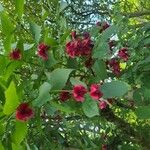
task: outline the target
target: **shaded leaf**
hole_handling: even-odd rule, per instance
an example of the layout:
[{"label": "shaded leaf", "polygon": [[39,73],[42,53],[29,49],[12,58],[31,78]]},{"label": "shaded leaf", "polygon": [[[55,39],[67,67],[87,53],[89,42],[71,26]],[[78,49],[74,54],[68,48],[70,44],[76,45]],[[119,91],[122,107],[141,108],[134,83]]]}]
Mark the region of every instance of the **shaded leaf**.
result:
[{"label": "shaded leaf", "polygon": [[135,112],[139,120],[140,119],[150,119],[150,106],[144,106],[136,108]]},{"label": "shaded leaf", "polygon": [[82,104],[82,108],[86,116],[91,118],[92,117],[99,115],[99,109],[97,103],[98,102],[94,100],[88,95],[87,94],[85,100]]},{"label": "shaded leaf", "polygon": [[55,69],[53,72],[49,73],[46,74],[48,78],[50,85],[51,83],[52,89],[53,90],[61,90],[65,85],[71,72],[74,71],[72,69],[68,69],[58,68],[59,69]]},{"label": "shaded leaf", "polygon": [[120,97],[127,93],[130,88],[130,87],[127,83],[120,81],[114,81],[106,83],[105,83],[101,86],[101,90],[104,95],[104,99],[105,98]]},{"label": "shaded leaf", "polygon": [[40,87],[39,90],[39,94],[38,98],[33,101],[33,105],[40,107],[41,106],[46,103],[46,102],[50,100],[50,96],[49,91],[50,93],[51,86],[48,82],[44,82]]}]

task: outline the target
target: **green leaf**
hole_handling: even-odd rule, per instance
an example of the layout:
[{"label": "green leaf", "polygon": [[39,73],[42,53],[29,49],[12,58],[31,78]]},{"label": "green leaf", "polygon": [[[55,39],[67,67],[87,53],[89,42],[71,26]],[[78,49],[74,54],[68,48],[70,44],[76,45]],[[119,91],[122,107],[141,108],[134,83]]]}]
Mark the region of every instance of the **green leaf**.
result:
[{"label": "green leaf", "polygon": [[14,29],[14,27],[9,17],[6,13],[2,12],[0,15],[1,19],[2,31],[3,34],[7,35],[11,35]]},{"label": "green leaf", "polygon": [[117,33],[117,26],[115,25],[113,25],[111,26],[104,31],[102,33],[101,40],[102,38],[105,42],[106,41],[113,35]]},{"label": "green leaf", "polygon": [[72,110],[72,108],[68,105],[66,103],[60,104],[54,101],[51,101],[50,103],[52,107],[54,107],[56,109],[66,113],[69,114],[74,112],[74,110]]},{"label": "green leaf", "polygon": [[37,99],[33,101],[33,105],[40,107],[41,106],[46,103],[46,102],[50,100],[50,96],[49,91],[50,93],[51,85],[47,82],[45,82],[40,86],[39,91],[39,95]]},{"label": "green leaf", "polygon": [[65,85],[71,72],[74,71],[72,69],[68,69],[58,68],[59,69],[55,69],[53,72],[49,73],[46,74],[48,78],[49,82],[52,86],[52,90],[61,90]]},{"label": "green leaf", "polygon": [[3,44],[6,51],[6,56],[8,53],[9,51],[10,53],[11,49],[11,44],[13,36],[12,34],[8,35],[3,39]]},{"label": "green leaf", "polygon": [[44,62],[46,68],[50,68],[57,64],[59,62],[54,58],[53,53],[49,52],[49,59],[48,60]]},{"label": "green leaf", "polygon": [[7,62],[5,56],[0,55],[0,65],[1,63],[0,75],[3,74],[4,71],[7,65]]},{"label": "green leaf", "polygon": [[6,79],[6,82],[11,75],[12,75],[13,71],[21,65],[21,62],[19,61],[14,61],[10,63],[5,70],[3,77],[5,81]]},{"label": "green leaf", "polygon": [[12,143],[12,150],[25,150],[25,148],[23,148],[23,146],[19,144],[16,144]]},{"label": "green leaf", "polygon": [[99,109],[97,103],[98,102],[94,100],[88,95],[87,94],[85,100],[82,104],[82,107],[83,111],[87,117],[91,118],[92,117],[99,115]]},{"label": "green leaf", "polygon": [[6,126],[4,122],[2,121],[0,121],[0,136],[4,134],[5,130],[5,126]]},{"label": "green leaf", "polygon": [[144,106],[136,108],[135,112],[139,120],[140,119],[150,119],[150,106]]},{"label": "green leaf", "polygon": [[105,83],[102,85],[100,90],[101,90],[104,95],[104,99],[105,98],[120,97],[127,93],[130,88],[130,87],[127,83],[117,80],[119,81],[114,81],[106,83]]},{"label": "green leaf", "polygon": [[2,142],[0,140],[0,150],[4,150],[4,148]]},{"label": "green leaf", "polygon": [[14,134],[12,136],[12,140],[15,144],[19,145],[23,140],[26,136],[28,128],[27,127],[27,123],[25,122],[16,121]]},{"label": "green leaf", "polygon": [[41,31],[41,26],[40,26],[33,22],[30,22],[30,30],[35,41],[38,43],[40,39],[41,33],[40,35]]},{"label": "green leaf", "polygon": [[87,85],[83,82],[75,78],[71,77],[70,80],[71,84],[74,85],[82,85],[87,88]]},{"label": "green leaf", "polygon": [[12,81],[9,86],[7,90],[5,92],[6,101],[4,105],[4,109],[3,110],[4,114],[9,115],[14,112],[19,104],[19,101],[16,89],[16,87],[13,81]]},{"label": "green leaf", "polygon": [[44,39],[44,43],[47,45],[52,46],[56,46],[57,45],[57,41],[54,39],[49,37],[45,37]]},{"label": "green leaf", "polygon": [[107,56],[110,49],[109,50],[109,46],[108,43],[107,43],[103,41],[99,41],[99,42],[96,48],[94,48],[94,52],[93,57],[96,58],[100,58],[101,59]]},{"label": "green leaf", "polygon": [[24,9],[24,0],[15,0],[15,6],[16,12],[18,16],[19,19],[21,19]]},{"label": "green leaf", "polygon": [[93,69],[96,74],[97,77],[102,80],[107,78],[107,75],[106,66],[105,62],[101,60],[97,60],[94,64]]},{"label": "green leaf", "polygon": [[0,3],[0,11],[1,13],[4,9],[2,5]]}]

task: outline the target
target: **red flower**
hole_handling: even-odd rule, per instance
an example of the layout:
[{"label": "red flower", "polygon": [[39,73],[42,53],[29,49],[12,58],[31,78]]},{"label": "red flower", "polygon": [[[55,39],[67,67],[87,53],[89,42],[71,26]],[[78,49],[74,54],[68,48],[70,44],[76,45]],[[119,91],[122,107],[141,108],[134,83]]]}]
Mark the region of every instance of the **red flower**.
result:
[{"label": "red flower", "polygon": [[84,38],[86,39],[90,37],[90,34],[88,32],[84,32],[83,35]]},{"label": "red flower", "polygon": [[72,37],[72,40],[66,44],[66,53],[72,58],[74,58],[80,56],[86,56],[90,54],[91,54],[92,48],[93,48],[93,44],[88,33],[85,34],[87,35],[83,35],[83,38],[78,37],[77,39],[76,33],[75,31],[71,33]]},{"label": "red flower", "polygon": [[105,144],[102,145],[102,150],[107,150],[107,145]]},{"label": "red flower", "polygon": [[118,51],[118,56],[124,60],[125,61],[127,61],[129,57],[128,50],[127,48],[123,48]]},{"label": "red flower", "polygon": [[92,84],[90,88],[90,95],[93,99],[98,100],[103,96],[103,94],[100,90],[100,85],[96,84]]},{"label": "red flower", "polygon": [[89,36],[88,38],[86,37],[82,40],[82,44],[81,42],[82,46],[80,51],[82,56],[86,56],[91,54],[93,46],[92,42]]},{"label": "red flower", "polygon": [[66,44],[66,51],[68,55],[72,58],[75,58],[75,56],[80,56],[81,52],[80,51],[81,47],[80,49],[81,45],[81,39],[76,39],[78,40],[71,41]]},{"label": "red flower", "polygon": [[117,62],[117,60],[113,58],[114,59],[111,59],[108,63],[112,70],[115,75],[119,75],[121,71],[120,65],[118,60]]},{"label": "red flower", "polygon": [[19,105],[16,111],[16,119],[22,121],[26,121],[30,119],[32,116],[33,118],[33,110],[29,107],[28,103],[23,103]]},{"label": "red flower", "polygon": [[59,96],[61,101],[63,101],[63,102],[70,98],[71,96],[69,92],[67,91],[62,91]]},{"label": "red flower", "polygon": [[102,110],[106,108],[107,107],[107,103],[104,101],[100,101],[99,106],[100,109]]},{"label": "red flower", "polygon": [[73,96],[76,101],[83,102],[84,100],[84,96],[87,92],[86,88],[82,85],[75,85],[73,88]]},{"label": "red flower", "polygon": [[15,49],[11,51],[9,55],[10,59],[15,60],[20,60],[22,57],[21,53],[19,49]]},{"label": "red flower", "polygon": [[38,56],[42,58],[44,60],[48,60],[48,52],[49,46],[45,45],[47,44],[41,43],[38,47]]}]

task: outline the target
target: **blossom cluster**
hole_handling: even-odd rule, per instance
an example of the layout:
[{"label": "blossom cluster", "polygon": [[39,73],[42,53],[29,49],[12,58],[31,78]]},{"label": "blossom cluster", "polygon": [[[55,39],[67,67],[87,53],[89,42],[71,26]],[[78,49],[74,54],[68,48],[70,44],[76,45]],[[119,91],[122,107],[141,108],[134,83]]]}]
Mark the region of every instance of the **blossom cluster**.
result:
[{"label": "blossom cluster", "polygon": [[99,108],[101,109],[105,109],[107,105],[107,103],[101,99],[103,95],[103,94],[100,89],[100,84],[93,84],[90,86],[90,90],[88,91],[84,86],[79,84],[80,85],[75,85],[73,88],[72,92],[71,93],[68,91],[62,91],[59,96],[61,101],[63,101],[63,102],[69,99],[70,97],[71,99],[71,95],[73,97],[75,101],[79,102],[83,102],[85,99],[85,94],[89,93],[89,94],[93,100],[95,100],[99,101]]},{"label": "blossom cluster", "polygon": [[90,36],[89,33],[85,33],[81,36],[80,36],[76,34],[76,31],[74,31],[71,33],[72,37],[71,41],[67,42],[66,47],[66,52],[69,56],[69,57],[73,58],[81,56],[89,56],[91,53],[92,52],[93,44]]}]

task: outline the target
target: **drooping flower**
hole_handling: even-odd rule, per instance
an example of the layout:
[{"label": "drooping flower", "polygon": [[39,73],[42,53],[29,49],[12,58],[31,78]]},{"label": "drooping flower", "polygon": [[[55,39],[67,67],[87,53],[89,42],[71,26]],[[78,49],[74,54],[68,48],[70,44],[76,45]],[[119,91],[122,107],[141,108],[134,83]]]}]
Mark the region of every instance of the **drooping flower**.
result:
[{"label": "drooping flower", "polygon": [[85,98],[84,97],[87,92],[86,88],[82,85],[75,85],[73,88],[73,96],[76,101],[83,102]]},{"label": "drooping flower", "polygon": [[34,115],[32,108],[31,109],[28,103],[22,103],[17,107],[16,114],[16,119],[22,121],[26,121],[33,117],[33,113]]},{"label": "drooping flower", "polygon": [[129,58],[128,49],[127,48],[123,48],[118,51],[118,56],[125,61],[127,61]]},{"label": "drooping flower", "polygon": [[90,95],[93,99],[98,100],[103,96],[103,94],[100,90],[100,85],[96,84],[92,84],[90,88]]},{"label": "drooping flower", "polygon": [[102,110],[106,108],[107,107],[107,103],[104,101],[100,101],[99,106],[100,109]]},{"label": "drooping flower", "polygon": [[112,71],[115,75],[119,75],[121,71],[120,65],[119,61],[113,58],[114,59],[111,59],[108,63],[108,64],[110,67]]},{"label": "drooping flower", "polygon": [[64,102],[65,101],[69,99],[71,97],[70,92],[66,91],[62,91],[59,96],[60,100]]},{"label": "drooping flower", "polygon": [[37,53],[39,57],[40,57],[44,60],[48,60],[48,52],[49,46],[43,43],[41,43],[40,45],[39,43],[38,49],[38,53]]},{"label": "drooping flower", "polygon": [[9,54],[9,58],[12,60],[20,60],[22,58],[21,51],[19,49],[16,49],[12,50]]}]

